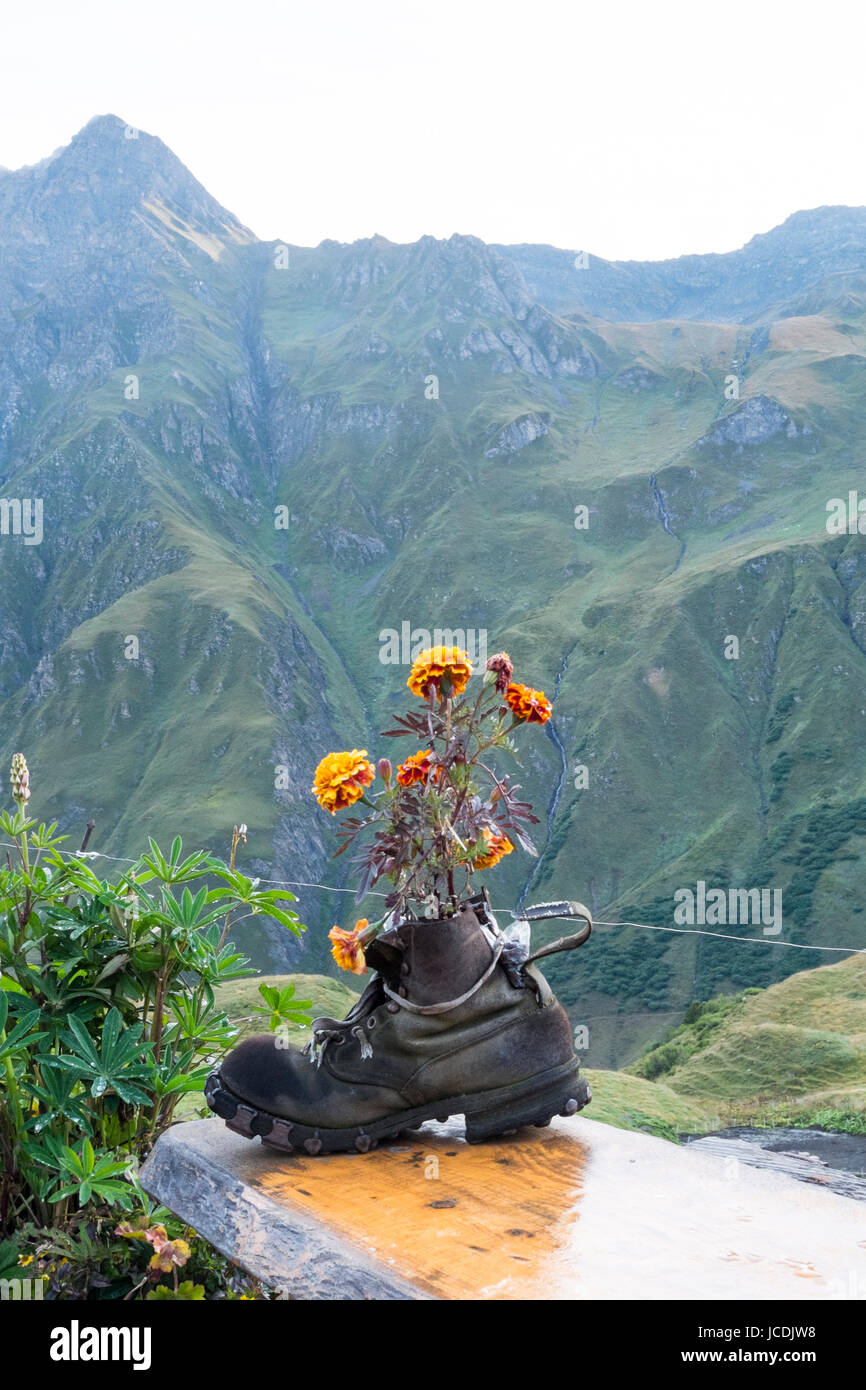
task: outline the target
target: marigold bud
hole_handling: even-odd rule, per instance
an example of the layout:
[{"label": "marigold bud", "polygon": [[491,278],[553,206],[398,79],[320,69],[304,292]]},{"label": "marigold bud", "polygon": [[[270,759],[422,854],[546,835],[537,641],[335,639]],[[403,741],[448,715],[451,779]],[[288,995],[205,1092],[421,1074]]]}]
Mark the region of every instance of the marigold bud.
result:
[{"label": "marigold bud", "polygon": [[377,769],[380,776],[384,781],[387,787],[390,787],[393,769],[391,761],[387,758],[381,758],[377,764]]},{"label": "marigold bud", "polygon": [[514,669],[513,664],[507,652],[500,652],[490,657],[486,664],[486,670],[495,674],[496,679],[495,683],[497,691],[503,693],[511,679]]}]

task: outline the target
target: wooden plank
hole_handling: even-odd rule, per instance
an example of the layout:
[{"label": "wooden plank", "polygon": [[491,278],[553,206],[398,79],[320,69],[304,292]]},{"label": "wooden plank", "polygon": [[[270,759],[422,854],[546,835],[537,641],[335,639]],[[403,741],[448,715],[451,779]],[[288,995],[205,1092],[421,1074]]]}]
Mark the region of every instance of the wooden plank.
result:
[{"label": "wooden plank", "polygon": [[204,1120],[178,1124],[161,1137],[140,1172],[143,1189],[172,1210],[220,1250],[261,1279],[295,1297],[307,1299],[416,1299],[424,1296],[393,1271],[381,1267],[323,1223],[266,1196],[255,1180],[265,1160],[275,1162],[263,1149],[230,1133],[219,1121]]},{"label": "wooden plank", "polygon": [[457,1300],[619,1298],[849,1298],[852,1278],[866,1297],[866,1205],[790,1179],[578,1117],[481,1146],[466,1145],[460,1121],[426,1127],[417,1136],[363,1155],[287,1156],[232,1135],[216,1119],[179,1124],[160,1140],[143,1173],[144,1187],[252,1272],[301,1298],[404,1298]]}]

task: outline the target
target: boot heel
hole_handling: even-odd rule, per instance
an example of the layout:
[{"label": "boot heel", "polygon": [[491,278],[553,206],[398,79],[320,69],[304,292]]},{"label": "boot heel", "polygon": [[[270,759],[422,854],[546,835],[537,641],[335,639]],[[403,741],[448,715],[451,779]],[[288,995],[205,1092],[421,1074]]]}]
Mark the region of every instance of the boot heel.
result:
[{"label": "boot heel", "polygon": [[570,1116],[577,1113],[591,1101],[591,1091],[587,1081],[580,1077],[576,1067],[572,1074],[527,1095],[508,1098],[491,1107],[475,1109],[465,1114],[465,1136],[468,1143],[475,1143],[512,1132],[522,1126],[545,1127],[555,1115]]}]

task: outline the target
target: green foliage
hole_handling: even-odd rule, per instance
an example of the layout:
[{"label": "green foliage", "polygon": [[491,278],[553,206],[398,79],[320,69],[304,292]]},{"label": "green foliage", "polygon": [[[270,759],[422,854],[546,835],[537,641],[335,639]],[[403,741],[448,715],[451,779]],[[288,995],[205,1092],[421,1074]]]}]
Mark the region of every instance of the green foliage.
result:
[{"label": "green foliage", "polygon": [[839,852],[848,839],[857,834],[866,834],[866,796],[839,806],[823,803],[809,817],[794,859],[797,867],[785,892],[785,909],[795,923],[805,926],[810,921],[812,899],[820,876],[825,869],[840,858]]},{"label": "green foliage", "polygon": [[593,1120],[629,1130],[639,1130],[669,1139],[677,1138],[681,1134],[708,1131],[719,1124],[719,1107],[683,1097],[663,1082],[650,1081],[623,1071],[588,1069],[585,1074],[593,1090],[592,1113]]},{"label": "green foliage", "polygon": [[176,1290],[166,1285],[161,1285],[146,1294],[146,1301],[182,1300],[187,1301],[203,1300],[205,1296],[204,1286],[195,1284],[190,1280],[180,1283]]},{"label": "green foliage", "polygon": [[656,1137],[665,1139],[674,1143],[681,1143],[680,1135],[674,1126],[666,1120],[645,1115],[639,1112],[631,1112],[626,1116],[627,1128],[650,1134]]},{"label": "green foliage", "polygon": [[687,1010],[681,1025],[669,1031],[659,1044],[651,1048],[628,1069],[631,1074],[653,1081],[672,1071],[709,1044],[723,1023],[741,1012],[743,1002],[748,995],[761,992],[752,988],[736,996],[722,996],[706,1001],[696,1001]]},{"label": "green foliage", "polygon": [[86,1138],[81,1141],[77,1149],[61,1144],[55,1136],[48,1135],[39,1148],[33,1144],[29,1152],[37,1160],[60,1174],[61,1186],[47,1197],[47,1201],[56,1203],[75,1195],[80,1206],[84,1207],[94,1198],[126,1208],[132,1204],[133,1194],[128,1184],[118,1180],[119,1176],[125,1174],[129,1166],[128,1159],[112,1160],[108,1154],[97,1155],[90,1140]]},{"label": "green foliage", "polygon": [[810,1127],[817,1127],[836,1132],[841,1132],[856,1135],[866,1135],[866,1112],[852,1112],[831,1108],[817,1110],[812,1116],[810,1122]]},{"label": "green foliage", "polygon": [[[91,1213],[109,1207],[123,1213],[143,1200],[133,1178],[139,1161],[173,1118],[179,1104],[199,1094],[213,1062],[237,1034],[214,994],[222,986],[249,974],[246,959],[225,940],[234,914],[270,916],[296,934],[302,930],[296,916],[282,904],[292,896],[280,890],[267,891],[234,868],[234,844],[231,866],[202,851],[183,857],[180,836],[165,854],[154,839],[129,871],[114,883],[97,877],[83,855],[65,857],[55,825],[38,825],[25,814],[26,794],[13,814],[0,813],[0,829],[15,846],[0,874],[0,1159],[0,1237],[27,1222],[62,1232],[76,1222],[78,1240],[87,1242]],[[294,1001],[291,988],[268,1000],[273,1018],[298,1022],[305,1001]]]},{"label": "green foliage", "polygon": [[[590,990],[616,999],[619,1008],[661,1011],[670,1008],[671,973],[669,952],[673,938],[664,932],[651,932],[625,928],[615,937],[615,950],[608,947],[611,938],[605,938],[606,949],[584,949],[575,963],[564,958],[547,969],[566,1007],[572,1009],[579,1008],[581,999]],[[672,896],[640,904],[629,915],[633,920],[650,924],[670,925],[672,921]]]},{"label": "green foliage", "polygon": [[19,1246],[17,1240],[13,1239],[0,1241],[0,1278],[6,1279],[18,1276],[20,1272],[19,1267]]},{"label": "green foliage", "polygon": [[86,1210],[81,1209],[61,1227],[42,1228],[26,1222],[14,1237],[0,1245],[0,1276],[43,1279],[45,1300],[83,1300],[93,1301],[141,1298],[148,1300],[261,1299],[275,1296],[165,1208],[156,1207],[134,1182],[129,1186],[138,1206],[139,1215],[118,1225],[116,1214],[93,1204]]},{"label": "green foliage", "polygon": [[866,1135],[866,1111],[849,1111],[837,1108],[827,1107],[812,1110],[804,1107],[793,1112],[780,1108],[774,1108],[767,1112],[762,1122],[773,1127],[812,1129],[816,1128],[834,1132],[855,1135]]},{"label": "green foliage", "polygon": [[788,752],[782,752],[774,761],[771,767],[770,772],[773,788],[770,799],[773,802],[781,800],[785,785],[794,766],[794,760]]},{"label": "green foliage", "polygon": [[312,1000],[294,1000],[295,984],[291,982],[281,987],[260,983],[259,992],[267,1007],[254,1006],[253,1012],[267,1014],[269,1028],[274,1031],[281,1027],[294,1027],[311,1023],[311,1016],[306,1012],[312,1005]]},{"label": "green foliage", "polygon": [[693,1004],[683,1022],[626,1069],[634,1077],[646,1078],[654,1090],[686,1100],[717,1117],[714,1129],[728,1123],[770,1126],[817,1125],[852,1133],[866,1132],[866,958],[861,953],[820,968],[802,971],[766,989],[748,989],[738,994]]},{"label": "green foliage", "polygon": [[796,702],[797,691],[789,691],[777,701],[768,723],[765,742],[770,743],[778,741],[784,730],[789,715]]},{"label": "green foliage", "polygon": [[[262,984],[281,990],[291,983],[297,993],[304,996],[297,1005],[307,1007],[314,1016],[344,1017],[357,1002],[359,994],[347,986],[344,981],[321,975],[300,974],[291,976],[279,975],[241,979],[219,987],[216,993],[217,1005],[226,1012],[232,1024],[238,1031],[238,1040],[262,1032],[261,989]],[[303,1016],[299,1015],[296,1022],[279,1025],[286,1028],[287,1041],[302,1047],[309,1037],[308,1029],[302,1021]]]}]

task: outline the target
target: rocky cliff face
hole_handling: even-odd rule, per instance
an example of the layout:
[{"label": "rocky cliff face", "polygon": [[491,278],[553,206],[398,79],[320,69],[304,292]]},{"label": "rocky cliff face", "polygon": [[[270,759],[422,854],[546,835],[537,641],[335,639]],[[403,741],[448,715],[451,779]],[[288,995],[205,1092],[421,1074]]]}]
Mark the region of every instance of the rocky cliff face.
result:
[{"label": "rocky cliff face", "polygon": [[[519,778],[542,814],[541,864],[509,858],[489,881],[498,908],[510,908],[532,877],[532,896],[584,896],[605,917],[671,923],[673,891],[702,879],[791,890],[786,935],[802,941],[862,941],[860,847],[864,790],[862,539],[827,534],[826,501],[852,489],[863,418],[865,213],[840,208],[799,215],[732,256],[614,267],[549,248],[491,247],[468,235],[398,247],[384,238],[307,248],[263,245],[213,200],[158,139],[102,116],[43,164],[0,176],[0,478],[5,499],[42,499],[41,542],[8,525],[0,537],[0,689],[6,754],[24,747],[34,772],[34,807],[75,835],[93,815],[96,847],[120,855],[137,851],[146,832],[225,847],[233,822],[250,826],[249,861],[262,877],[345,886],[346,860],[331,863],[335,828],[308,796],[314,764],[329,747],[369,747],[405,690],[406,669],[382,663],[382,632],[402,626],[485,632],[489,650],[507,647],[527,681],[558,692],[550,736],[528,741]],[[626,1060],[698,995],[804,967],[804,953],[621,931],[599,936],[559,983],[578,1021],[591,1023],[596,1062]],[[352,917],[351,898],[299,889],[311,969],[326,960],[324,929]],[[259,964],[294,963],[277,933],[246,938]]]}]

